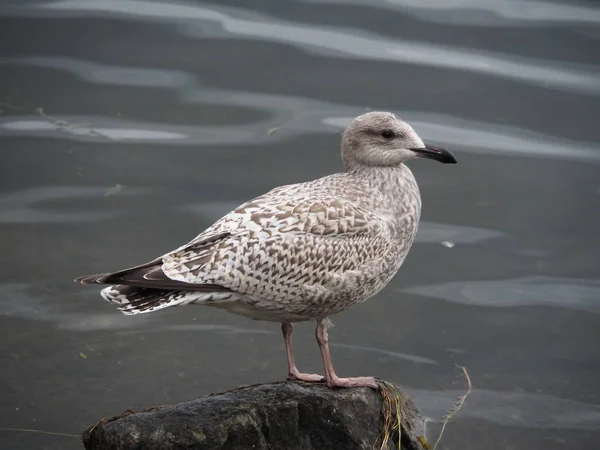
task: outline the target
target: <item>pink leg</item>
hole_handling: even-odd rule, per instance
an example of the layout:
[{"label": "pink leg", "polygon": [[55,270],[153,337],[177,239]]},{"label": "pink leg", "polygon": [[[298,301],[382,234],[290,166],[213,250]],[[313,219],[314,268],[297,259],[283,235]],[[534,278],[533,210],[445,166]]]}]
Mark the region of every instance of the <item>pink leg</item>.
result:
[{"label": "pink leg", "polygon": [[283,322],[282,327],[288,363],[288,380],[298,381],[315,382],[324,381],[323,375],[300,373],[295,365],[292,345],[292,340],[293,324],[289,322]]},{"label": "pink leg", "polygon": [[331,325],[328,317],[317,321],[316,336],[321,352],[325,370],[325,380],[328,387],[355,387],[366,386],[378,389],[378,386],[374,377],[365,377],[343,378],[338,377],[334,370],[328,345],[328,335],[327,328]]}]

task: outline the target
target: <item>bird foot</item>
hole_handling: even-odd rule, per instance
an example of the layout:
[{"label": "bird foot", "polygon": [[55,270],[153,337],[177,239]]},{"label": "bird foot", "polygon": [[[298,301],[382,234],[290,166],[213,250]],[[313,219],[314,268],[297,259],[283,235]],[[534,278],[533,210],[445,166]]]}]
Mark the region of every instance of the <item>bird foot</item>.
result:
[{"label": "bird foot", "polygon": [[317,382],[324,382],[325,378],[321,375],[317,374],[312,374],[296,372],[294,373],[289,373],[287,379],[287,380],[292,381]]},{"label": "bird foot", "polygon": [[362,377],[344,378],[340,378],[336,376],[327,381],[327,387],[369,387],[373,388],[378,389],[378,385],[374,377]]}]

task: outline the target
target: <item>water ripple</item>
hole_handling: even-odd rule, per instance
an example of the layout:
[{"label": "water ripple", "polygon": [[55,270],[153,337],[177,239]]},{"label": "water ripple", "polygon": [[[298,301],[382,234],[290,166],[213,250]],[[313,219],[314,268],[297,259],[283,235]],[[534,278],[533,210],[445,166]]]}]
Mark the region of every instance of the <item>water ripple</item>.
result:
[{"label": "water ripple", "polygon": [[600,73],[594,66],[532,59],[486,51],[389,38],[354,29],[326,27],[287,21],[241,9],[202,6],[183,3],[162,3],[147,1],[121,0],[59,0],[39,4],[34,7],[26,7],[5,11],[5,14],[16,14],[55,13],[64,15],[105,16],[131,19],[136,18],[146,20],[173,23],[183,34],[204,39],[208,37],[225,38],[233,36],[257,39],[297,46],[305,50],[327,55],[360,59],[396,62],[477,73],[526,83],[545,88],[554,88],[596,95],[600,94]]},{"label": "water ripple", "polygon": [[[254,124],[227,126],[177,126],[166,124],[152,124],[114,118],[86,116],[63,116],[55,118],[0,115],[0,135],[36,135],[54,137],[69,137],[80,140],[163,143],[196,145],[201,144],[235,144],[272,142],[311,132],[331,131],[345,128],[353,117],[365,112],[365,108],[299,97],[253,92],[221,89],[205,86],[195,77],[185,72],[148,68],[113,66],[80,59],[43,56],[25,58],[0,59],[0,65],[19,64],[50,68],[64,71],[94,83],[110,85],[120,79],[119,84],[131,86],[159,86],[176,90],[182,102],[251,108],[267,112],[271,118]],[[397,111],[400,115],[407,119],[424,138],[459,149],[475,153],[548,157],[586,161],[600,161],[600,145],[564,139],[512,126],[498,125],[437,114],[411,111]],[[268,129],[279,128],[277,133],[270,135]],[[123,73],[132,75],[119,78]]]},{"label": "water ripple", "polygon": [[371,353],[376,353],[397,359],[403,360],[407,360],[415,363],[424,364],[438,364],[436,361],[428,358],[416,355],[403,353],[382,349],[371,347],[353,345],[349,344],[335,343],[330,344],[331,347],[344,348],[348,349],[353,350],[365,351]]},{"label": "water ripple", "polygon": [[[0,198],[0,223],[74,223],[109,219],[115,217],[117,213],[104,211],[100,212],[71,212],[54,211],[45,205],[42,209],[38,204],[43,202],[78,199],[100,198],[111,194],[111,188],[105,187],[59,186],[45,186],[4,194]],[[119,195],[140,195],[150,192],[146,189],[138,188],[128,188]]]},{"label": "water ripple", "polygon": [[499,231],[467,226],[462,226],[451,224],[445,224],[422,221],[421,220],[416,238],[416,242],[425,243],[439,243],[446,241],[456,244],[472,244],[493,239],[502,238],[505,234]]},{"label": "water ripple", "polygon": [[[364,108],[339,106],[347,111],[353,111],[349,116],[322,117],[328,110],[298,110],[295,115],[287,107],[297,103],[293,98],[286,104],[287,97],[253,94],[251,98],[263,98],[265,110],[273,99],[279,98],[278,112],[270,119],[252,124],[207,126],[203,125],[193,126],[174,125],[163,123],[153,123],[100,116],[56,116],[49,121],[37,116],[0,116],[0,137],[24,136],[28,137],[35,136],[90,141],[109,144],[113,142],[182,145],[242,145],[268,143],[283,141],[312,132],[329,132],[342,130],[354,116],[365,112]],[[445,145],[459,152],[538,157],[589,162],[600,162],[600,147],[595,144],[558,138],[515,127],[500,126],[441,115],[407,111],[398,113],[411,123],[421,136],[426,140]],[[245,102],[243,93],[237,100],[222,98],[224,103]],[[306,99],[303,104],[306,109],[318,104]],[[275,134],[268,133],[273,128],[279,129]]]},{"label": "water ripple", "polygon": [[247,328],[228,325],[202,324],[192,324],[190,325],[166,325],[156,326],[152,328],[151,332],[167,332],[172,331],[181,332],[179,331],[188,332],[213,332],[219,334],[232,334],[236,335],[241,334],[271,334],[276,332],[269,330],[265,330],[258,328]]},{"label": "water ripple", "polygon": [[[590,404],[554,397],[546,394],[504,391],[494,391],[482,389],[474,389],[468,398],[466,407],[462,408],[457,415],[457,421],[461,418],[471,418],[499,424],[505,426],[524,428],[590,430],[597,431],[600,427],[600,405]],[[444,416],[458,397],[464,395],[464,391],[455,390],[437,391],[413,389],[406,387],[405,389],[428,417],[437,420]]]},{"label": "water ripple", "polygon": [[[103,117],[73,116],[66,116],[47,118],[21,116],[13,117],[3,115],[0,119],[0,136],[34,136],[58,138],[68,138],[77,140],[105,142],[119,141],[142,142],[152,142],[163,143],[175,141],[184,141],[190,138],[186,133],[170,130],[157,130],[154,124],[140,124],[136,122]],[[190,131],[200,135],[203,129],[195,127]],[[171,127],[180,129],[186,127]],[[167,128],[165,123],[162,127]],[[94,125],[87,125],[94,122]]]},{"label": "water ripple", "polygon": [[552,306],[585,311],[595,313],[600,313],[600,281],[539,276],[531,276],[522,278],[499,280],[452,282],[401,289],[406,292],[463,304],[490,307]]},{"label": "water ripple", "polygon": [[[435,114],[419,113],[404,113],[400,112],[424,138],[469,152],[488,154],[518,155],[540,157],[550,157],[558,159],[572,159],[584,161],[600,161],[600,147],[596,144],[569,140],[551,136],[512,126],[503,126]],[[333,117],[325,119],[323,123],[342,129],[353,119],[349,117]]]},{"label": "water ripple", "polygon": [[33,56],[31,57],[20,57],[4,58],[0,60],[0,66],[17,65],[24,65],[66,71],[86,81],[97,84],[120,86],[148,87],[161,88],[182,88],[194,84],[194,77],[189,74],[180,71],[150,68],[139,68],[108,65],[76,58],[48,56]]},{"label": "water ripple", "polygon": [[529,0],[525,2],[521,0],[386,0],[379,1],[373,0],[302,0],[308,3],[331,4],[338,4],[346,6],[352,4],[384,9],[388,11],[400,11],[412,14],[422,20],[446,24],[481,26],[522,26],[572,23],[583,24],[600,24],[600,9],[584,4],[572,4]]},{"label": "water ripple", "polygon": [[[99,313],[90,311],[84,312],[74,312],[66,311],[65,298],[66,294],[64,292],[56,296],[62,300],[60,304],[53,303],[49,300],[44,300],[34,292],[40,289],[39,285],[23,283],[1,283],[0,288],[0,316],[15,317],[33,320],[38,320],[52,323],[59,329],[75,331],[116,330],[123,329],[127,330],[149,324],[154,318],[143,316],[131,321],[131,318],[115,312],[107,313]],[[95,296],[99,299],[97,291],[96,292],[78,293],[78,297],[87,296]]]}]

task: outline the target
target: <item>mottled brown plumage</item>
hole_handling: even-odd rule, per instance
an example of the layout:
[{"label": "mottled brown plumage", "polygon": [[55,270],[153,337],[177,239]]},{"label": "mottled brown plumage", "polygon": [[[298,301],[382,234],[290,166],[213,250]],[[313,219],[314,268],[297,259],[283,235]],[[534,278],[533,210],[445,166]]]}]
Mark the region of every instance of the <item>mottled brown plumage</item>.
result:
[{"label": "mottled brown plumage", "polygon": [[291,352],[292,322],[314,320],[318,322],[317,335],[325,364],[327,384],[334,386],[374,385],[373,378],[341,379],[336,376],[330,361],[327,340],[328,316],[348,309],[372,297],[386,285],[401,266],[415,238],[421,211],[421,201],[417,184],[405,161],[420,156],[447,162],[456,162],[450,153],[442,149],[425,146],[410,126],[391,113],[373,112],[355,118],[342,137],[342,155],[345,171],[308,182],[278,187],[239,206],[187,244],[144,265],[123,271],[79,278],[82,283],[115,284],[102,290],[102,296],[126,314],[151,312],[166,307],[196,303],[219,308],[255,319],[282,322],[288,357],[290,378],[314,381],[316,376],[298,373]]}]

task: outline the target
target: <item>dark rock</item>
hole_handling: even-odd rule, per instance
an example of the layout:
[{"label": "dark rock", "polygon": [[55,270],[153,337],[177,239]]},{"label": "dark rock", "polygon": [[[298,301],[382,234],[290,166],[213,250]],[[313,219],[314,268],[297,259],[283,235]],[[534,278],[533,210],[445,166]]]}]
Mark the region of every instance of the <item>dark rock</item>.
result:
[{"label": "dark rock", "polygon": [[[287,450],[334,449],[380,449],[384,433],[384,424],[396,424],[396,407],[400,404],[402,428],[402,450],[423,450],[419,437],[425,434],[424,417],[407,395],[388,383],[382,382],[380,391],[369,388],[331,389],[322,385],[286,382],[244,387],[171,406],[153,408],[140,412],[127,412],[120,416],[101,421],[83,432],[85,449],[212,449],[283,449]],[[385,449],[397,449],[398,433],[392,431]]]}]

